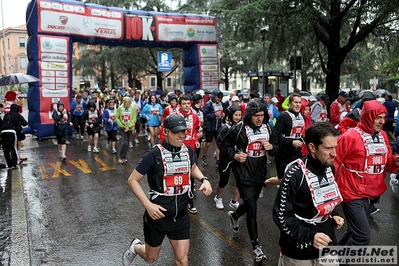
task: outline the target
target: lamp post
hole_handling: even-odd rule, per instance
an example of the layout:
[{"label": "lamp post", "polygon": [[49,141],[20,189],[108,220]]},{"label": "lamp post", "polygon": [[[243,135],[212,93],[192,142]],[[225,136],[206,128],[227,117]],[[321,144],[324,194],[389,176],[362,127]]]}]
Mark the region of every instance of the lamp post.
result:
[{"label": "lamp post", "polygon": [[266,80],[267,76],[264,74],[266,74],[265,70],[266,58],[265,38],[267,31],[268,33],[268,28],[267,26],[260,29],[260,33],[262,37],[263,53],[262,68],[262,72],[263,90],[262,95],[264,95],[265,94],[267,90],[266,85],[267,87]]}]

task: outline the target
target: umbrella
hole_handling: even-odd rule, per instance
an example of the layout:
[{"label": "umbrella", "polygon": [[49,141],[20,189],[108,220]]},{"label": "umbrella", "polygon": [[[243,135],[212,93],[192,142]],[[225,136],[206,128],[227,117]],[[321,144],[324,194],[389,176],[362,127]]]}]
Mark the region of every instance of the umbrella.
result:
[{"label": "umbrella", "polygon": [[20,73],[13,73],[0,78],[0,86],[4,86],[18,84],[26,83],[35,82],[39,81],[39,79],[31,75]]},{"label": "umbrella", "polygon": [[384,94],[386,95],[390,95],[392,94],[388,91],[384,89],[377,89],[374,93],[375,95],[379,97],[380,96]]}]

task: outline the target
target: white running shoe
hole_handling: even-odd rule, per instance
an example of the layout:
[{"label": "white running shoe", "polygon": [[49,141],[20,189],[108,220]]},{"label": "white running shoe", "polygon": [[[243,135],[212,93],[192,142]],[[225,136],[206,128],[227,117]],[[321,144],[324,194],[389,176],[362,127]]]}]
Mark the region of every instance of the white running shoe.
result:
[{"label": "white running shoe", "polygon": [[138,139],[134,139],[135,144],[139,144],[139,140]]},{"label": "white running shoe", "polygon": [[114,148],[112,151],[113,154],[117,154],[117,150]]},{"label": "white running shoe", "polygon": [[216,208],[219,210],[223,210],[224,208],[223,201],[222,203],[222,198],[217,198],[217,195],[216,197],[215,195],[214,200],[216,204]]},{"label": "white running shoe", "polygon": [[232,200],[230,200],[229,205],[229,207],[235,210],[237,210],[240,204],[237,200],[236,203],[233,203]]},{"label": "white running shoe", "polygon": [[129,148],[133,148],[133,146],[134,148],[133,143],[129,142]]},{"label": "white running shoe", "polygon": [[397,177],[396,174],[391,174],[390,177],[390,185],[393,192],[393,193],[397,193],[399,189],[398,186],[398,181],[396,177]]},{"label": "white running shoe", "polygon": [[80,135],[80,139],[83,140],[84,140],[84,136],[82,135]]},{"label": "white running shoe", "polygon": [[255,257],[255,261],[258,262],[262,261],[263,260],[267,259],[267,257],[263,252],[261,248],[261,246],[257,245],[253,251],[253,253]]},{"label": "white running shoe", "polygon": [[80,134],[77,134],[76,136],[76,140],[79,140],[80,138]]},{"label": "white running shoe", "polygon": [[134,238],[131,243],[129,249],[125,251],[124,255],[123,253],[122,264],[125,266],[130,266],[133,261],[136,255],[137,255],[134,250],[135,245],[142,244],[142,243],[138,238]]},{"label": "white running shoe", "polygon": [[66,161],[67,159],[67,157],[63,154],[60,159],[63,161]]},{"label": "white running shoe", "polygon": [[99,151],[97,147],[94,147],[93,149],[93,153],[99,153]]},{"label": "white running shoe", "polygon": [[87,148],[87,152],[88,150],[90,153],[91,149],[91,145],[90,144]]}]

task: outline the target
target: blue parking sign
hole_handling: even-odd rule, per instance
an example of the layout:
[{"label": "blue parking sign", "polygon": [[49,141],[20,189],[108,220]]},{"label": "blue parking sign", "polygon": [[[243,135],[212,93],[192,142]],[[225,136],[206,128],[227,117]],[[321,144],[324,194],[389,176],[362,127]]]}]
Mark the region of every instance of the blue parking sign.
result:
[{"label": "blue parking sign", "polygon": [[164,72],[168,72],[172,70],[172,53],[170,52],[158,52],[158,71]]}]

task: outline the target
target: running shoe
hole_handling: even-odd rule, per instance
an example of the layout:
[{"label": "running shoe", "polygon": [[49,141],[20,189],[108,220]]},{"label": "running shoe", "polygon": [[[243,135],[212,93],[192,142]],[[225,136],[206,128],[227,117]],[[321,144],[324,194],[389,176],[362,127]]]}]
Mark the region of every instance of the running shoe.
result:
[{"label": "running shoe", "polygon": [[134,148],[133,143],[129,142],[129,148],[133,148],[133,146]]},{"label": "running shoe", "polygon": [[127,249],[123,255],[122,262],[123,265],[126,266],[130,266],[133,261],[136,255],[137,255],[134,250],[135,245],[142,244],[142,243],[138,238],[134,238],[131,243],[129,249]]},{"label": "running shoe", "polygon": [[138,139],[134,139],[135,144],[139,144],[139,140]]},{"label": "running shoe", "polygon": [[87,152],[88,150],[90,153],[91,149],[91,145],[90,144],[87,148]]},{"label": "running shoe", "polygon": [[113,154],[117,154],[117,150],[114,148],[112,151]]},{"label": "running shoe", "polygon": [[188,203],[187,208],[190,213],[195,214],[197,213],[197,210],[192,203]]},{"label": "running shoe", "polygon": [[80,138],[80,134],[77,134],[76,136],[76,140],[79,140]]},{"label": "running shoe", "polygon": [[391,174],[390,177],[390,185],[393,192],[393,193],[397,193],[398,191],[398,181],[396,177],[397,177],[396,174]]},{"label": "running shoe", "polygon": [[64,155],[62,155],[61,158],[62,161],[66,161],[67,159],[68,158]]},{"label": "running shoe", "polygon": [[255,261],[258,262],[262,261],[263,260],[267,259],[267,257],[263,252],[261,248],[261,246],[257,245],[253,251],[253,253],[255,257]]},{"label": "running shoe", "polygon": [[217,198],[217,195],[216,197],[215,195],[214,200],[216,204],[216,208],[219,210],[223,210],[224,208],[223,201],[222,203],[222,198]]},{"label": "running shoe", "polygon": [[99,153],[99,151],[97,147],[94,147],[93,149],[93,153]]},{"label": "running shoe", "polygon": [[84,136],[82,135],[80,135],[80,139],[83,140],[84,140]]},{"label": "running shoe", "polygon": [[371,212],[371,215],[373,215],[381,211],[381,209],[379,208],[377,208],[373,206],[373,208]]},{"label": "running shoe", "polygon": [[234,233],[238,233],[239,229],[239,221],[234,219],[233,216],[234,211],[229,211],[227,214],[230,220],[230,226],[232,229]]},{"label": "running shoe", "polygon": [[240,204],[237,200],[234,204],[232,201],[233,200],[230,200],[229,205],[229,207],[235,210],[237,210]]}]

